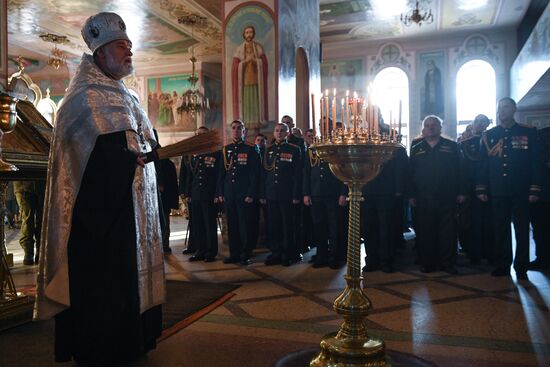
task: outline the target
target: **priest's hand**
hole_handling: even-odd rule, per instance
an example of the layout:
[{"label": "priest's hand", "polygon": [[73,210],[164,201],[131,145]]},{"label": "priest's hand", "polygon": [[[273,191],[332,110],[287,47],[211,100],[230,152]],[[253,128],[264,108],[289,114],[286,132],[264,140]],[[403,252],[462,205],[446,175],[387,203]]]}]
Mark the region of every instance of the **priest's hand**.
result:
[{"label": "priest's hand", "polygon": [[304,204],[304,205],[309,206],[313,205],[312,204],[311,196],[304,196],[303,200]]},{"label": "priest's hand", "polygon": [[343,206],[342,207],[347,205],[347,200],[346,196],[342,195],[339,196],[339,200],[338,202],[339,206]]}]

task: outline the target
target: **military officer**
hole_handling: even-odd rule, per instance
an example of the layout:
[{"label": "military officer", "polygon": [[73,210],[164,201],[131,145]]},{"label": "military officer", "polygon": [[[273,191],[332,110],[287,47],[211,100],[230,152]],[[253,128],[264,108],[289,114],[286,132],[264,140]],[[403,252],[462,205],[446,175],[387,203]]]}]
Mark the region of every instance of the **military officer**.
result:
[{"label": "military officer", "polygon": [[14,181],[13,186],[16,199],[19,209],[21,220],[21,228],[20,245],[24,251],[24,256],[23,265],[32,265],[38,262],[40,243],[41,229],[45,187],[45,182],[41,181]]},{"label": "military officer", "polygon": [[187,207],[188,213],[187,236],[187,247],[181,252],[186,255],[193,254],[196,252],[196,247],[193,239],[192,220],[193,216],[191,206],[186,195],[189,191],[188,187],[187,187],[190,182],[188,178],[191,174],[190,165],[190,161],[191,157],[185,155],[181,157],[181,162],[178,181],[178,192]]},{"label": "military officer", "polygon": [[227,264],[239,262],[243,265],[248,265],[252,256],[252,251],[255,245],[255,240],[253,236],[253,202],[257,200],[260,159],[256,146],[245,141],[245,126],[241,120],[234,120],[231,124],[231,135],[233,142],[225,146],[222,151],[222,162],[219,172],[217,194],[219,202],[224,203],[227,217],[229,248],[230,256],[223,261]]},{"label": "military officer", "polygon": [[514,119],[516,104],[513,99],[506,97],[499,101],[497,110],[498,126],[489,130],[483,135],[481,147],[476,189],[477,197],[484,202],[490,200],[492,209],[496,244],[495,261],[496,268],[492,272],[492,276],[509,276],[513,257],[510,224],[511,220],[514,224],[516,239],[516,251],[513,263],[517,279],[527,279],[527,271],[529,263],[529,204],[537,201],[541,192],[540,161],[538,140],[535,129],[518,124]]},{"label": "military officer", "polygon": [[[254,223],[252,227],[253,231],[254,244],[267,244],[269,239],[268,235],[267,206],[266,204],[261,204],[259,200],[254,201],[253,217]],[[255,137],[254,142],[259,153],[260,160],[263,159],[267,143],[267,138],[263,133],[258,133]],[[263,163],[261,160],[260,164],[262,167]],[[261,184],[260,180],[258,180],[258,184]]]},{"label": "military officer", "polygon": [[533,236],[536,247],[536,259],[529,264],[529,269],[535,270],[544,269],[550,269],[550,186],[550,126],[539,130],[539,135],[541,144],[542,170],[541,179],[542,177],[542,189],[540,199],[531,205],[531,221],[533,228]]},{"label": "military officer", "polygon": [[459,237],[463,248],[465,249],[470,260],[473,265],[477,265],[482,258],[492,260],[492,255],[494,251],[494,240],[491,209],[489,203],[480,201],[475,194],[475,184],[478,167],[481,142],[481,136],[490,124],[490,119],[485,115],[481,114],[476,116],[472,124],[472,136],[463,140],[459,144],[459,148],[461,152],[462,166],[462,173],[466,187],[466,199],[459,211]]},{"label": "military officer", "polygon": [[380,269],[387,273],[394,272],[394,263],[395,251],[400,233],[402,237],[402,222],[396,219],[397,213],[402,214],[402,199],[405,192],[406,173],[408,160],[406,151],[403,147],[394,152],[392,159],[384,164],[380,173],[375,179],[364,186],[362,195],[365,199],[361,204],[361,220],[363,236],[365,240],[366,258],[366,264],[363,270],[367,272]]},{"label": "military officer", "polygon": [[464,195],[461,194],[462,188],[460,184],[459,153],[456,142],[441,137],[442,120],[434,115],[428,115],[423,121],[422,139],[411,148],[410,166],[409,203],[414,209],[415,220],[414,220],[422,272],[435,272],[438,268],[451,274],[458,273],[455,267],[457,247],[455,215],[456,209],[456,203],[464,202]]},{"label": "military officer", "polygon": [[344,259],[341,256],[346,252],[342,249],[345,244],[340,242],[341,236],[338,235],[338,206],[345,206],[347,190],[344,184],[336,178],[329,168],[328,163],[317,156],[314,148],[310,146],[307,151],[307,154],[304,160],[303,183],[303,202],[306,208],[311,208],[312,223],[311,227],[317,249],[313,267],[317,268],[329,266],[336,270]]},{"label": "military officer", "polygon": [[[216,203],[218,199],[216,196],[217,176],[219,173],[221,161],[221,152],[217,152],[191,156],[189,165],[191,174],[187,176],[190,182],[187,186],[188,191],[185,195],[190,198],[190,202],[194,216],[193,225],[193,229],[194,236],[197,242],[197,250],[194,255],[189,258],[191,262],[204,260],[206,262],[213,262],[218,252],[217,229],[216,217],[217,213]],[[197,134],[201,134],[210,130],[203,126],[198,129]]]},{"label": "military officer", "polygon": [[302,167],[300,149],[295,145],[288,143],[286,139],[289,132],[288,126],[283,123],[277,123],[274,130],[275,142],[266,149],[263,164],[262,183],[260,196],[262,203],[268,202],[269,232],[272,242],[271,247],[272,253],[266,260],[266,265],[273,265],[281,263],[286,267],[301,259],[294,237],[294,229],[296,206],[301,200],[301,175]]}]

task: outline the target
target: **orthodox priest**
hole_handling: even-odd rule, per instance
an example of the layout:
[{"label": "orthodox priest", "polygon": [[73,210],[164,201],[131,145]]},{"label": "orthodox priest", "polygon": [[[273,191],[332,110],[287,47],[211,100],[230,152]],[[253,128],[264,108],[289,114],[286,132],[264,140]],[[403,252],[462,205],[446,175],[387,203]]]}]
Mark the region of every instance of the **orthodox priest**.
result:
[{"label": "orthodox priest", "polygon": [[157,145],[149,119],[120,79],[132,73],[132,44],[127,34],[124,21],[116,13],[99,13],[87,19],[81,33],[93,55],[84,54],[59,111],[49,159],[41,255],[39,265],[35,319],[55,318],[55,358],[59,362],[72,360],[87,365],[116,365],[138,357],[156,346],[156,339],[161,333],[161,304],[165,298],[162,248],[154,164],[144,164],[143,156]]}]

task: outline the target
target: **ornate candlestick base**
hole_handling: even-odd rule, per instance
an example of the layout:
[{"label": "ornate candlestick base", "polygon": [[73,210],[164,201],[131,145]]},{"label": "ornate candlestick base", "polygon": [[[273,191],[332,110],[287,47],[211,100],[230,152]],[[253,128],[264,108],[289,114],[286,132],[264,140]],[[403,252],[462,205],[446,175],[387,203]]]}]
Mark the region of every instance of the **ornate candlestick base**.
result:
[{"label": "ornate candlestick base", "polygon": [[15,171],[19,169],[14,165],[6,162],[1,159],[2,151],[1,144],[4,133],[9,133],[15,128],[17,115],[16,108],[17,99],[14,98],[4,93],[0,93],[0,172]]},{"label": "ornate candlestick base", "polygon": [[323,337],[320,344],[321,350],[318,356],[310,362],[310,367],[352,367],[356,366],[369,367],[376,367],[393,366],[390,358],[386,356],[384,342],[369,336],[364,322],[372,306],[371,302],[363,291],[361,284],[363,278],[361,274],[360,215],[361,190],[364,185],[376,177],[380,171],[383,163],[390,159],[394,151],[401,145],[397,142],[377,140],[361,141],[355,135],[349,139],[344,139],[334,142],[327,141],[316,144],[315,148],[319,157],[329,163],[330,168],[334,175],[349,187],[349,218],[346,287],[342,294],[336,299],[333,306],[336,312],[344,317],[344,322],[338,332],[329,334]]}]

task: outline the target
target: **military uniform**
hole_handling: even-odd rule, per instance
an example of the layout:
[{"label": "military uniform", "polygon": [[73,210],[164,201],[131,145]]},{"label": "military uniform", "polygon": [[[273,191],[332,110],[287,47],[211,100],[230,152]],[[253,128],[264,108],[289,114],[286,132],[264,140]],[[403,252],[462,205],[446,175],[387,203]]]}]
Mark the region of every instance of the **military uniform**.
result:
[{"label": "military uniform", "polygon": [[402,215],[402,199],[405,192],[406,173],[408,160],[406,150],[403,148],[396,150],[392,159],[384,164],[380,173],[375,179],[364,186],[362,194],[365,199],[361,204],[361,224],[366,252],[366,271],[377,270],[380,266],[384,272],[392,272],[396,247],[400,233],[402,237],[402,224],[398,217]]},{"label": "military uniform", "polygon": [[269,233],[272,241],[271,246],[272,253],[266,262],[267,266],[280,263],[287,266],[296,261],[300,258],[294,235],[296,208],[292,201],[297,200],[301,201],[301,179],[302,167],[300,149],[295,145],[285,142],[273,144],[266,148],[263,165],[261,192],[260,197],[268,201]]},{"label": "military uniform", "polygon": [[476,193],[489,195],[493,212],[496,248],[495,259],[496,270],[493,275],[506,275],[512,263],[512,245],[510,224],[513,220],[516,237],[516,252],[514,262],[514,268],[517,273],[525,274],[529,260],[529,204],[528,195],[541,195],[540,161],[538,140],[535,129],[514,123],[511,127],[507,128],[500,126],[490,129],[483,135],[481,147],[476,189]]},{"label": "military uniform", "polygon": [[533,229],[533,237],[536,247],[536,260],[530,263],[530,269],[550,269],[550,186],[550,127],[538,130],[541,144],[541,148],[542,168],[541,167],[542,190],[538,201],[531,205],[531,221]]},{"label": "military uniform", "polygon": [[480,155],[481,141],[481,135],[475,135],[460,142],[459,147],[461,153],[462,165],[462,172],[466,189],[467,199],[463,204],[459,205],[458,226],[459,239],[463,248],[474,265],[483,258],[492,260],[494,251],[494,238],[491,208],[489,202],[483,202],[476,197],[475,186]]},{"label": "military uniform", "polygon": [[252,255],[252,250],[255,246],[254,231],[252,227],[254,224],[252,203],[246,203],[244,198],[249,197],[258,200],[258,186],[260,163],[258,151],[256,146],[242,140],[237,140],[225,146],[222,151],[223,162],[220,166],[217,189],[218,195],[224,198],[227,220],[230,257],[224,261],[228,263],[237,262],[247,263]]},{"label": "military uniform", "polygon": [[219,173],[221,161],[221,152],[217,152],[194,156],[190,159],[190,169],[191,173],[189,176],[190,182],[187,186],[188,191],[186,196],[191,198],[191,205],[194,217],[193,224],[193,229],[194,237],[197,242],[197,250],[191,260],[198,260],[213,261],[218,252],[217,229],[216,219],[217,213],[217,208],[214,202],[218,180],[217,177]]},{"label": "military uniform", "polygon": [[[182,156],[179,174],[178,185],[178,190],[179,194],[185,196],[187,199],[187,194],[189,191],[188,185],[190,184],[190,179],[188,178],[191,174],[190,161],[191,157],[187,156]],[[193,237],[193,215],[191,205],[188,203],[186,203],[188,212],[188,220],[187,231],[188,235],[187,240],[187,248],[183,250],[182,254],[191,254],[196,252],[196,248],[195,243]]]},{"label": "military uniform", "polygon": [[[40,247],[40,241],[42,218],[44,200],[45,182],[41,181],[14,181],[13,186],[16,199],[18,204],[21,221],[20,244],[24,252],[24,265],[32,265],[38,262],[38,255]],[[35,255],[35,246],[36,248],[36,258]]]},{"label": "military uniform", "polygon": [[457,144],[451,140],[441,137],[438,143],[432,148],[424,138],[411,148],[409,197],[416,199],[416,206],[414,210],[415,219],[414,221],[420,261],[423,271],[427,272],[434,271],[439,267],[447,271],[453,271],[456,260],[456,253],[457,249],[455,216],[456,208],[456,199],[460,192],[459,155]]},{"label": "military uniform", "polygon": [[347,194],[346,186],[334,176],[329,167],[328,163],[319,158],[316,154],[315,149],[310,147],[304,160],[303,187],[303,196],[310,196],[312,204],[311,207],[313,239],[317,247],[316,257],[314,261],[314,267],[320,267],[330,265],[334,268],[338,267],[338,264],[345,260],[343,257],[345,253],[344,244],[338,234],[338,208],[339,196]]},{"label": "military uniform", "polygon": [[[308,207],[307,209],[301,200],[300,203],[294,205],[295,214],[294,227],[294,240],[298,249],[300,253],[304,253],[309,251],[309,246],[311,242],[308,238],[308,232],[306,226],[306,222],[305,218]],[[304,139],[293,134],[289,134],[287,138],[287,142],[294,145],[298,147],[302,158],[306,157],[307,146]]]}]

